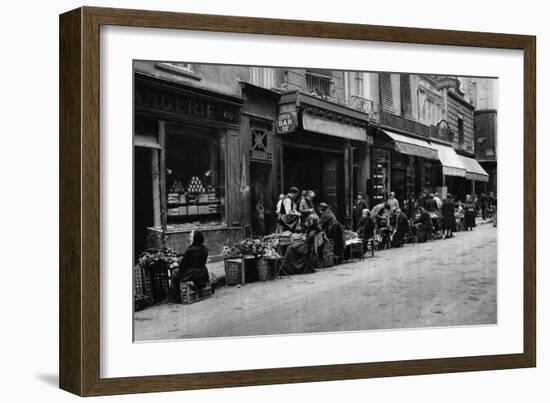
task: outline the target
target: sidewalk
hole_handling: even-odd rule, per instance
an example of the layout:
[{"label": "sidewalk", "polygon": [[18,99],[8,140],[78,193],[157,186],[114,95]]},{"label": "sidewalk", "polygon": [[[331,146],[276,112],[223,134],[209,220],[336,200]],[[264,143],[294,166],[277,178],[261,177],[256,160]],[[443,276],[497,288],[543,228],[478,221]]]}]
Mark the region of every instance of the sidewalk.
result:
[{"label": "sidewalk", "polygon": [[[214,275],[216,279],[215,288],[219,288],[225,286],[225,271],[224,260],[215,261],[207,263],[208,271]],[[476,217],[476,224],[477,226],[485,224],[491,224],[491,219],[484,220],[480,217]]]}]

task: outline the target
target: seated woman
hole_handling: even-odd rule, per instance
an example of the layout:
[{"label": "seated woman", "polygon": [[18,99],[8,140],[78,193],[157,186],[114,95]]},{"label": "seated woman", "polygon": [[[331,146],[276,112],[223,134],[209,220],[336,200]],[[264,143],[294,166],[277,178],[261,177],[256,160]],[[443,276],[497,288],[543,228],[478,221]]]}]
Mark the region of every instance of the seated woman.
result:
[{"label": "seated woman", "polygon": [[376,233],[379,234],[380,239],[377,249],[385,249],[390,247],[390,239],[391,231],[389,223],[389,205],[385,204],[383,208],[379,209],[377,214],[375,218],[375,225]]},{"label": "seated woman", "polygon": [[398,207],[394,208],[395,220],[395,224],[393,234],[392,233],[391,243],[393,247],[398,247],[403,245],[405,241],[407,235],[410,229],[408,216]]},{"label": "seated woman", "polygon": [[361,219],[359,220],[357,234],[358,232],[358,237],[362,239],[364,249],[368,244],[369,240],[373,238],[374,234],[375,224],[373,219],[369,210],[365,208],[362,211]]},{"label": "seated woman", "polygon": [[418,242],[423,242],[427,240],[432,238],[433,228],[433,224],[432,219],[430,214],[427,210],[422,207],[418,208],[419,214],[417,218],[413,222],[418,225],[417,228],[417,234]]},{"label": "seated woman", "polygon": [[208,257],[208,249],[203,245],[204,241],[204,236],[200,231],[195,230],[190,233],[189,238],[190,245],[185,252],[180,262],[179,267],[172,272],[171,285],[174,296],[177,301],[179,294],[179,284],[182,282],[191,281],[199,292],[203,288],[209,283],[209,274],[206,265]]},{"label": "seated woman", "polygon": [[296,240],[287,248],[282,265],[282,273],[288,275],[312,273],[315,271],[314,267],[314,263],[317,259],[319,242],[322,242],[323,233],[319,225],[319,217],[315,214],[310,214],[306,222],[305,240]]}]

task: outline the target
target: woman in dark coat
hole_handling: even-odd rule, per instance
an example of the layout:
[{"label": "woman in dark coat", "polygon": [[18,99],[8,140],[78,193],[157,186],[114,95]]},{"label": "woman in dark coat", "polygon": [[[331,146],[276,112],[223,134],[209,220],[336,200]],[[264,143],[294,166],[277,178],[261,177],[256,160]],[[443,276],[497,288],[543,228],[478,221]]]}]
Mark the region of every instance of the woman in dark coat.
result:
[{"label": "woman in dark coat", "polygon": [[191,232],[189,237],[190,245],[185,252],[179,264],[179,268],[174,270],[172,274],[172,287],[175,292],[179,293],[179,286],[180,282],[191,281],[198,290],[204,288],[209,282],[209,274],[206,265],[208,257],[208,249],[203,245],[204,241],[204,236],[200,231],[196,230]]},{"label": "woman in dark coat", "polygon": [[421,207],[418,209],[419,213],[418,218],[414,219],[414,223],[419,225],[417,227],[417,232],[418,242],[424,242],[427,240],[432,238],[433,228],[433,223],[429,212]]},{"label": "woman in dark coat", "polygon": [[319,218],[315,213],[308,216],[306,224],[305,240],[296,240],[287,248],[282,265],[282,272],[287,275],[312,273],[315,271],[313,265],[316,260],[318,251],[317,252],[316,245],[318,240],[322,238],[322,231],[319,225]]},{"label": "woman in dark coat", "polygon": [[474,201],[471,196],[472,195],[466,195],[466,200],[464,204],[464,227],[466,231],[471,230],[475,227],[475,205]]},{"label": "woman in dark coat", "polygon": [[456,226],[454,203],[452,200],[452,197],[449,193],[443,201],[442,207],[443,223],[443,229],[445,232],[445,238],[453,237],[453,232]]},{"label": "woman in dark coat", "polygon": [[345,248],[344,233],[343,228],[332,211],[325,202],[319,205],[319,210],[321,213],[320,222],[321,228],[325,231],[328,238],[333,244],[333,250],[335,258],[337,264],[343,262]]},{"label": "woman in dark coat", "polygon": [[406,214],[402,212],[400,208],[396,207],[394,211],[396,217],[395,222],[395,229],[391,239],[391,243],[393,247],[398,247],[403,245],[405,241],[406,237],[409,232],[410,228],[409,224],[409,220]]}]

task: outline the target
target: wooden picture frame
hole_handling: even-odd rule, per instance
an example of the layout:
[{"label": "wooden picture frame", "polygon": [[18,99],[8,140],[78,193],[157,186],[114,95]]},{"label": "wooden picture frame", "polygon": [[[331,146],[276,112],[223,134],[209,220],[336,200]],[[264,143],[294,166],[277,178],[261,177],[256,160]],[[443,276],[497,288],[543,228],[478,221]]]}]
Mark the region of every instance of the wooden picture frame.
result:
[{"label": "wooden picture frame", "polygon": [[[60,346],[60,388],[84,396],[291,383],[441,373],[533,367],[536,363],[536,145],[535,138],[536,42],[534,36],[319,22],[146,11],[83,7],[60,15]],[[524,295],[523,354],[513,354],[301,367],[117,378],[100,378],[99,256],[100,232],[99,114],[100,30],[101,25],[112,25],[226,32],[427,44],[524,50],[524,231],[523,260]]]}]

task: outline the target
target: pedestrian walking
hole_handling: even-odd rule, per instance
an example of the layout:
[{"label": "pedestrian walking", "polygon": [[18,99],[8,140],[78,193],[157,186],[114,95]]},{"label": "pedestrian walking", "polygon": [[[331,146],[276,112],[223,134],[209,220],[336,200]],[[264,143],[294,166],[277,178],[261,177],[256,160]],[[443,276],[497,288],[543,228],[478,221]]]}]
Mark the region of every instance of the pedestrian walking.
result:
[{"label": "pedestrian walking", "polygon": [[475,227],[475,203],[471,195],[467,194],[466,199],[464,205],[464,227],[466,231],[471,230]]},{"label": "pedestrian walking", "polygon": [[321,227],[325,232],[329,240],[332,241],[335,260],[335,263],[338,264],[343,262],[345,247],[344,234],[342,225],[338,221],[335,215],[326,203],[320,203],[319,210],[321,214],[320,219],[320,223]]},{"label": "pedestrian walking", "polygon": [[447,196],[442,202],[442,211],[443,221],[444,239],[454,237],[453,232],[456,226],[454,202],[453,202],[451,194],[447,194]]}]

